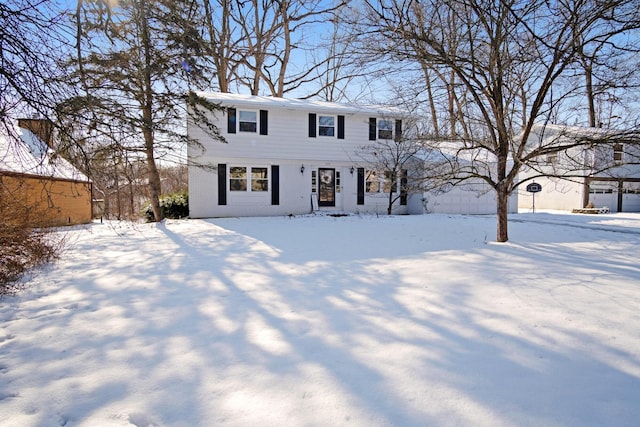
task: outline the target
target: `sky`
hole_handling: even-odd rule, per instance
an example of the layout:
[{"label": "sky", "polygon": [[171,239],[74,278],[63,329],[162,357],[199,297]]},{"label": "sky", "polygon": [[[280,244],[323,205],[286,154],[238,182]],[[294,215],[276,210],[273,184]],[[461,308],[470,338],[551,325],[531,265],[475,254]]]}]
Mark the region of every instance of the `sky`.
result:
[{"label": "sky", "polygon": [[107,222],[59,230],[68,244],[59,261],[28,277],[25,292],[0,300],[0,424],[27,426],[284,426],[447,426],[466,425],[497,426],[635,426],[640,418],[640,294],[637,255],[640,250],[640,214],[583,215],[547,212],[511,215],[510,242],[493,243],[494,216],[419,215],[413,216],[314,216],[165,221],[158,224]]}]

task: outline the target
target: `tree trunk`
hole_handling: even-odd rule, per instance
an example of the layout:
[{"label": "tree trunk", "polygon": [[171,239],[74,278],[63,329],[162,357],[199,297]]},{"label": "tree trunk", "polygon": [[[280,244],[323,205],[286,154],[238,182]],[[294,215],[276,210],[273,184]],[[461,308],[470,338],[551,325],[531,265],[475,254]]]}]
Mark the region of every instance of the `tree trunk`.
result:
[{"label": "tree trunk", "polygon": [[602,127],[601,123],[597,123],[596,119],[595,102],[595,97],[594,92],[593,81],[592,68],[590,63],[588,63],[586,58],[583,63],[584,67],[585,75],[585,82],[588,111],[589,125],[592,127]]},{"label": "tree trunk", "polygon": [[[507,176],[508,148],[508,138],[505,128],[499,129],[498,141],[497,170],[498,181],[496,186],[497,206],[497,242],[504,242],[508,241],[508,205],[510,181]],[[500,102],[496,105],[502,105]]]},{"label": "tree trunk", "polygon": [[509,194],[506,189],[503,185],[499,185],[497,191],[497,242],[508,242],[508,204]]},{"label": "tree trunk", "polygon": [[161,189],[159,173],[155,161],[154,143],[153,122],[153,85],[151,79],[151,74],[152,60],[150,51],[151,43],[149,32],[147,17],[147,12],[144,6],[144,2],[140,2],[140,13],[141,41],[144,54],[144,68],[143,72],[144,78],[144,104],[142,105],[143,121],[143,133],[145,148],[146,159],[148,167],[148,175],[150,192],[149,196],[154,216],[154,221],[158,222],[162,220],[162,213],[160,207],[159,198],[161,193]]},{"label": "tree trunk", "polygon": [[433,96],[431,82],[431,76],[428,68],[426,64],[422,63],[423,73],[425,80],[428,99],[429,106],[429,110],[431,115],[431,120],[433,128],[433,136],[438,139],[440,135],[438,120],[438,116],[434,99],[435,97]]},{"label": "tree trunk", "polygon": [[145,129],[143,133],[145,137],[145,150],[148,168],[149,169],[148,174],[150,193],[149,195],[152,208],[154,215],[154,221],[158,222],[162,220],[162,213],[160,207],[159,199],[161,192],[161,188],[159,174],[155,161],[153,143],[153,136],[147,136],[151,134],[151,129]]},{"label": "tree trunk", "polygon": [[116,195],[117,219],[119,222],[121,219],[121,204],[120,183],[120,179],[118,171],[118,167],[114,156],[114,171]]}]

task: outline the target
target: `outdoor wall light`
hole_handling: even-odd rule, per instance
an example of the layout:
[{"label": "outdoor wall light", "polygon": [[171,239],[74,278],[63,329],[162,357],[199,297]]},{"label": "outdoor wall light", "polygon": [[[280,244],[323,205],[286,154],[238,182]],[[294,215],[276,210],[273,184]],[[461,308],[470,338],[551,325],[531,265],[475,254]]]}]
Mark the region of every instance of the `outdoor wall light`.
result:
[{"label": "outdoor wall light", "polygon": [[352,165],[350,169],[350,173],[352,176],[354,172],[354,168]]},{"label": "outdoor wall light", "polygon": [[300,171],[302,175],[303,174],[304,174],[305,167],[303,166],[305,165],[301,165]]}]

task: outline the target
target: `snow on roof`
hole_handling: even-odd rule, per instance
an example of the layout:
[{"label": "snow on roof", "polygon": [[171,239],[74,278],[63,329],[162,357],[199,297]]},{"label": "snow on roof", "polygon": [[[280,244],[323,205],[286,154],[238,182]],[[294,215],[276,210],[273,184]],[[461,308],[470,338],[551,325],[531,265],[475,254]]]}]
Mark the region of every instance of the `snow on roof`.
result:
[{"label": "snow on roof", "polygon": [[315,100],[301,99],[291,99],[268,96],[261,96],[212,92],[204,92],[200,91],[195,94],[214,102],[227,106],[244,107],[250,106],[267,107],[271,107],[295,110],[307,110],[313,112],[325,112],[349,114],[361,114],[390,115],[396,116],[404,114],[402,110],[398,108],[390,106],[345,104]]},{"label": "snow on roof", "polygon": [[[620,130],[598,128],[588,127],[572,126],[553,124],[536,123],[532,126],[530,138],[533,142],[536,140],[541,143],[547,144],[563,138],[569,138],[573,139],[577,138],[602,139],[624,135],[629,132],[618,131]],[[515,136],[515,140],[522,139],[522,132]]]},{"label": "snow on roof", "polygon": [[89,181],[88,177],[83,174],[66,160],[60,156],[43,141],[33,133],[27,130],[16,127],[11,135],[0,131],[0,171],[32,175],[77,181]]}]

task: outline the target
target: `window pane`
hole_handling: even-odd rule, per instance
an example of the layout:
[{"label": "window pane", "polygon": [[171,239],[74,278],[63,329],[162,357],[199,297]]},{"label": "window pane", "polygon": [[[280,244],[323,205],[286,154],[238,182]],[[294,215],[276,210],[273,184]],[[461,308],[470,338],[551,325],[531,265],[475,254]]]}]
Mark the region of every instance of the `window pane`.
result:
[{"label": "window pane", "polygon": [[378,123],[378,138],[381,139],[392,139],[393,135],[393,122],[390,120],[379,120]]},{"label": "window pane", "polygon": [[256,132],[257,127],[256,123],[244,122],[240,122],[239,125],[239,130],[242,132]]},{"label": "window pane", "polygon": [[257,120],[257,113],[253,111],[240,111],[239,113],[239,117],[240,121],[249,121],[256,122]]},{"label": "window pane", "polygon": [[246,167],[230,167],[229,172],[230,179],[229,181],[230,191],[247,191],[247,178]]},{"label": "window pane", "polygon": [[367,171],[366,180],[366,192],[371,193],[376,193],[380,191],[380,185],[378,175],[376,171]]},{"label": "window pane", "polygon": [[385,193],[389,193],[390,191],[393,193],[397,192],[396,183],[395,177],[393,173],[389,171],[385,171],[384,176],[384,185],[383,190]]},{"label": "window pane", "polygon": [[264,192],[268,191],[268,177],[267,173],[268,169],[266,168],[251,168],[251,191],[259,191]]},{"label": "window pane", "polygon": [[311,177],[312,183],[312,193],[316,193],[316,189],[317,181],[316,171],[314,169],[312,172],[312,179]]},{"label": "window pane", "polygon": [[618,163],[622,162],[623,158],[623,145],[621,144],[614,144],[613,148],[614,152],[614,162]]},{"label": "window pane", "polygon": [[252,167],[251,172],[252,179],[265,178],[267,178],[267,168],[253,168]]},{"label": "window pane", "polygon": [[257,113],[253,111],[239,111],[239,132],[257,132]]},{"label": "window pane", "polygon": [[319,130],[319,135],[322,136],[334,136],[334,128],[332,127],[320,127]]},{"label": "window pane", "polygon": [[264,179],[259,179],[261,180],[252,180],[251,189],[251,191],[256,192],[261,191],[259,192],[264,192],[268,191],[268,180]]},{"label": "window pane", "polygon": [[334,125],[334,117],[332,116],[319,116],[319,125],[322,126],[328,126],[333,127]]},{"label": "window pane", "polygon": [[334,116],[319,116],[319,125],[318,132],[319,136],[329,136],[333,137],[335,134]]},{"label": "window pane", "polygon": [[230,167],[230,177],[235,178],[246,178],[246,167]]}]

